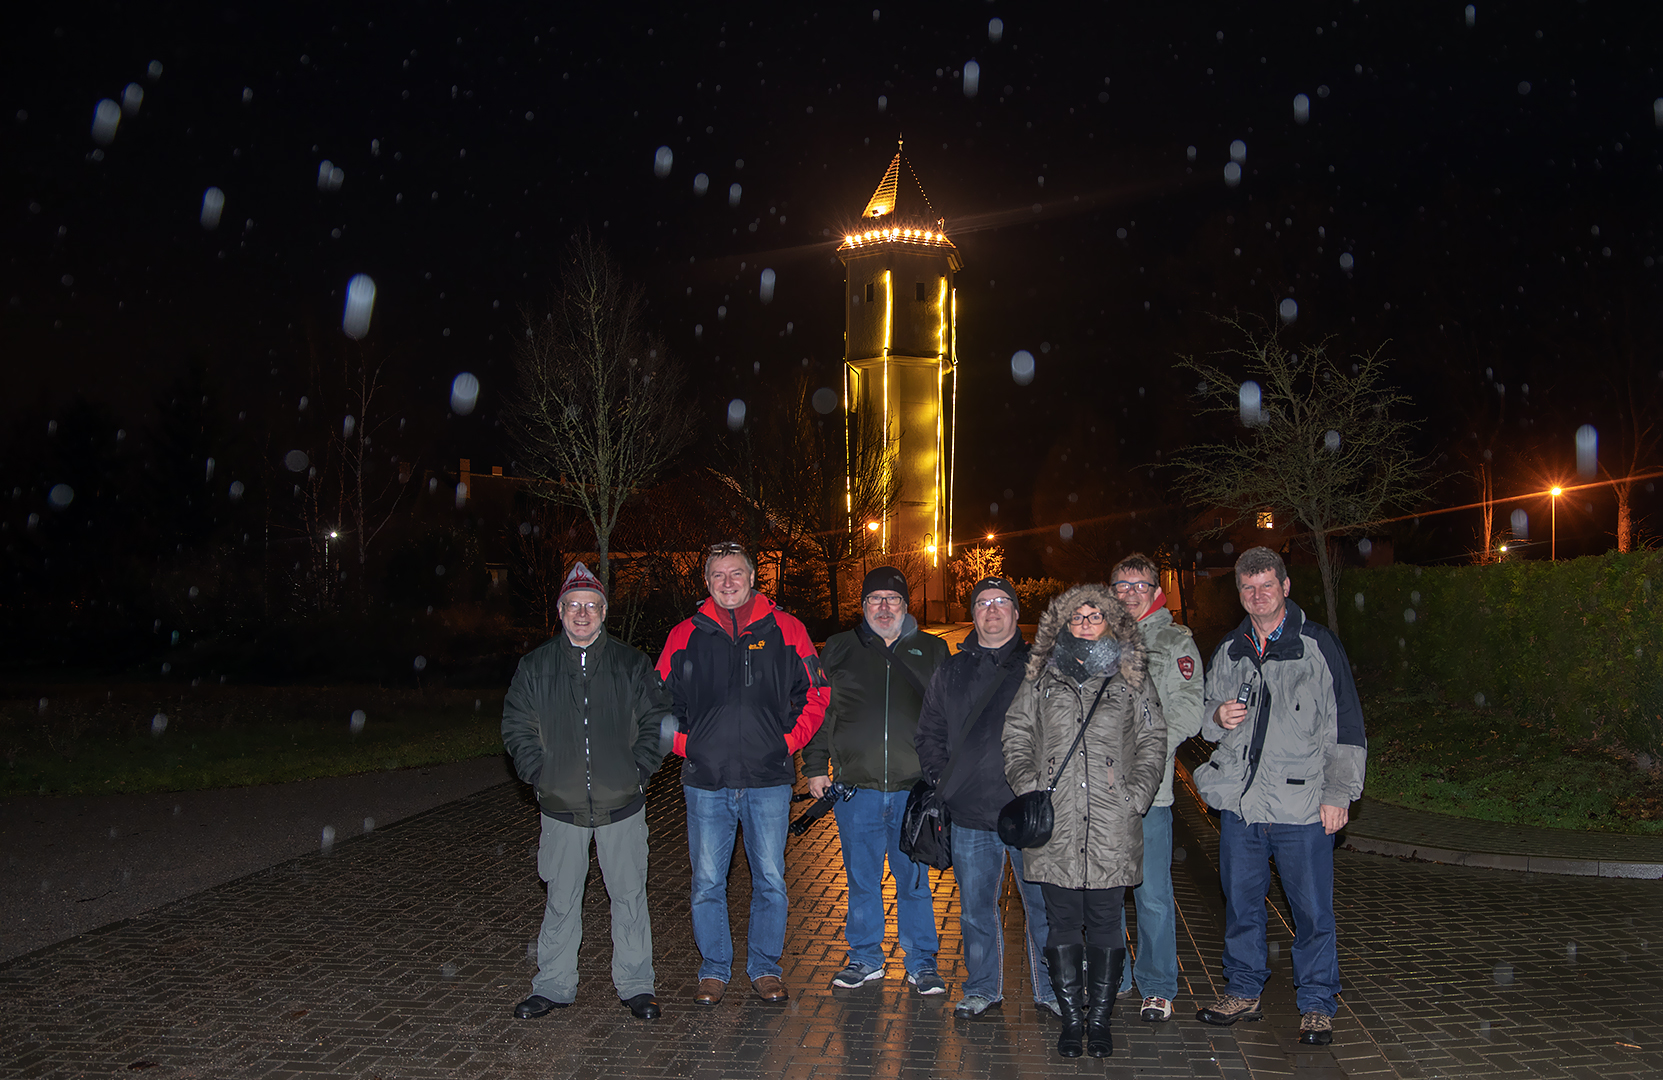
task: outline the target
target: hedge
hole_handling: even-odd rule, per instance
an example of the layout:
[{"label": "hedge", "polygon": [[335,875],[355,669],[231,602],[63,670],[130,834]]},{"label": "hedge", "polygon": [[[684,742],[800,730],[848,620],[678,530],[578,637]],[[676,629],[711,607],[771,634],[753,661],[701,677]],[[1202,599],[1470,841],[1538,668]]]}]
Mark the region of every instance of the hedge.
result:
[{"label": "hedge", "polygon": [[[1663,744],[1663,554],[1650,551],[1549,562],[1535,561],[1433,568],[1404,565],[1346,572],[1339,581],[1340,635],[1360,678],[1380,678],[1393,687],[1431,689],[1449,699],[1504,709],[1521,718],[1552,724],[1577,737],[1593,737],[1654,754]],[[1312,618],[1327,622],[1316,568],[1295,566],[1293,595]]]}]

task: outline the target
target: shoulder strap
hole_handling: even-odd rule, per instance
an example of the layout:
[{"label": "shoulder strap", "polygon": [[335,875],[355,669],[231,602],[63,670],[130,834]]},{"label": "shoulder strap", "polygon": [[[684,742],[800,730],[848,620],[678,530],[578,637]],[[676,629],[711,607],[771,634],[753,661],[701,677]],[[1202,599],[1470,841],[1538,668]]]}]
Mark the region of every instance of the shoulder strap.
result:
[{"label": "shoulder strap", "polygon": [[1063,760],[1057,769],[1052,783],[1047,788],[1048,793],[1054,792],[1056,785],[1060,780],[1063,771],[1083,738],[1085,731],[1091,720],[1096,708],[1113,676],[1106,675],[1098,690],[1075,738]]}]

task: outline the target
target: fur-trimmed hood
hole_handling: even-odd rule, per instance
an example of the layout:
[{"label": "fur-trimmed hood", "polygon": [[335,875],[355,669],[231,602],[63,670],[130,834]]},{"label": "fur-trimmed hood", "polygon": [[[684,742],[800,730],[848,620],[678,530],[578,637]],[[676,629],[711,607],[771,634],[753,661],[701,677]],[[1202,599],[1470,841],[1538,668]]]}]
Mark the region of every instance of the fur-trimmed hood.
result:
[{"label": "fur-trimmed hood", "polygon": [[1105,617],[1106,637],[1113,639],[1120,646],[1119,673],[1134,691],[1142,691],[1147,677],[1148,655],[1136,623],[1105,585],[1099,583],[1074,586],[1055,598],[1039,621],[1026,672],[1026,679],[1035,680],[1050,662],[1059,634],[1068,633],[1068,620],[1082,604],[1090,604],[1102,611]]}]

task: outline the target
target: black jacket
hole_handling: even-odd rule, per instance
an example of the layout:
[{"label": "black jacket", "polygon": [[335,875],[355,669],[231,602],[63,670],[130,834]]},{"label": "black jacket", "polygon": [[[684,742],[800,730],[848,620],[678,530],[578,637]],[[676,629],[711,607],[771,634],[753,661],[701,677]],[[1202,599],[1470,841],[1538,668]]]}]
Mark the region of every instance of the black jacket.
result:
[{"label": "black jacket", "polygon": [[589,829],[629,816],[643,807],[644,783],[661,764],[660,724],[670,708],[670,698],[647,657],[635,648],[609,637],[605,629],[585,650],[574,647],[563,632],[521,659],[504,702],[502,736],[520,778],[535,787],[542,812]]},{"label": "black jacket", "polygon": [[893,647],[888,647],[863,619],[852,629],[832,636],[826,644],[821,659],[832,693],[822,727],[802,752],[805,776],[826,776],[828,763],[835,763],[834,779],[846,785],[890,792],[908,790],[921,775],[914,740],[924,693],[936,668],[949,656],[946,644],[936,635],[919,630],[913,616],[907,615]]},{"label": "black jacket", "polygon": [[[963,755],[942,795],[955,825],[986,831],[997,829],[999,811],[1015,796],[1005,777],[1002,739],[1005,716],[1021,684],[1029,650],[1019,634],[995,651],[981,646],[973,632],[937,670],[922,705],[915,744],[924,778],[937,783],[951,756]],[[997,687],[976,718],[966,715],[996,683]]]},{"label": "black jacket", "polygon": [[686,786],[708,790],[789,785],[797,780],[793,756],[810,740],[822,722],[829,694],[815,649],[802,623],[758,593],[747,625],[733,627],[734,615],[707,599],[696,614],[673,628],[656,667],[670,691],[677,729],[672,749],[686,758],[681,779]]}]

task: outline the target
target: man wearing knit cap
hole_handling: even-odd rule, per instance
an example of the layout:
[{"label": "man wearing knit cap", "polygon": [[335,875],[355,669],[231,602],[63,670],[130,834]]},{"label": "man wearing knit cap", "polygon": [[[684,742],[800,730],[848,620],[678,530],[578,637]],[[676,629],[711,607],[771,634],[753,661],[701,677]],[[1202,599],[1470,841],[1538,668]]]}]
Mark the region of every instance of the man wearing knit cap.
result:
[{"label": "man wearing knit cap", "polygon": [[612,979],[620,1001],[639,1019],[654,1019],[661,1014],[655,995],[651,932],[646,896],[648,832],[644,810],[644,785],[661,763],[660,728],[670,709],[670,696],[646,655],[609,636],[603,626],[607,609],[604,585],[579,561],[565,580],[558,598],[562,632],[521,659],[504,702],[502,737],[520,778],[535,789],[542,816],[537,870],[547,885],[545,912],[537,942],[538,968],[530,996],[514,1007],[515,1018],[532,1019],[571,1004],[576,994],[584,886],[593,842],[611,902],[613,948]]},{"label": "man wearing knit cap", "polygon": [[1139,1017],[1148,1022],[1170,1021],[1178,985],[1175,904],[1171,877],[1173,780],[1176,747],[1201,730],[1204,680],[1201,658],[1189,628],[1174,622],[1159,584],[1159,567],[1144,554],[1135,553],[1118,562],[1110,576],[1114,596],[1136,622],[1148,654],[1148,673],[1156,685],[1167,724],[1167,749],[1164,778],[1153,804],[1143,816],[1143,882],[1133,890],[1137,917],[1137,945],[1134,964],[1123,967],[1119,992],[1130,992],[1134,979],[1143,996]]},{"label": "man wearing knit cap", "polygon": [[976,1018],[1003,1001],[1003,932],[999,901],[1009,862],[1023,906],[1027,929],[1027,949],[1034,1000],[1039,1007],[1060,1015],[1043,951],[1048,928],[1040,885],[1023,880],[1023,851],[1003,844],[997,830],[999,811],[1015,796],[1005,777],[1002,736],[1006,714],[1023,679],[1029,649],[1018,629],[1019,608],[1013,584],[997,575],[979,580],[970,590],[969,605],[976,631],[935,672],[922,705],[915,743],[923,776],[935,784],[951,818],[953,871],[960,893],[960,918],[966,976],[954,1014],[960,1019]]},{"label": "man wearing knit cap", "polygon": [[927,867],[914,862],[900,851],[900,826],[909,791],[921,775],[914,740],[922,698],[936,667],[948,656],[947,646],[938,636],[922,631],[908,611],[909,589],[905,574],[892,566],[880,566],[868,573],[862,585],[862,619],[854,628],[830,637],[821,656],[832,694],[824,722],[802,754],[809,793],[821,798],[835,782],[854,792],[834,805],[848,888],[845,934],[848,943],[847,964],[831,981],[834,987],[851,988],[885,977],[883,944],[886,924],[883,882],[886,856],[895,887],[898,942],[903,953],[907,980],[920,995],[944,994],[947,989],[936,968],[938,941]]}]

